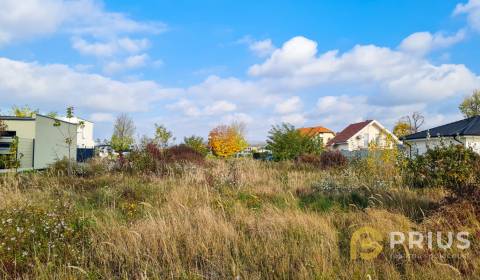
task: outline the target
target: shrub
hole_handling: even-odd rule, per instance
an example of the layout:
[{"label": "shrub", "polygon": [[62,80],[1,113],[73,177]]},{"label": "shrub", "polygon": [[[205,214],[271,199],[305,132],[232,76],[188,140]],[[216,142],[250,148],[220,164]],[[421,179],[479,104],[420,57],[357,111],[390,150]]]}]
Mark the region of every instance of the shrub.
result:
[{"label": "shrub", "polygon": [[304,154],[315,154],[317,155],[321,153],[323,149],[323,144],[321,139],[310,135],[305,135],[303,134],[291,124],[283,123],[285,124],[274,126],[270,129],[267,144],[267,149],[271,151],[273,156],[273,159],[277,161],[297,159],[300,156]]},{"label": "shrub", "polygon": [[458,196],[463,196],[469,193],[475,185],[479,183],[480,175],[480,156],[471,150],[460,145],[436,147],[433,149],[429,149],[424,155],[420,155],[408,161],[406,168],[406,179],[414,187],[422,188],[429,187],[444,187],[450,190]]},{"label": "shrub", "polygon": [[346,166],[348,164],[348,160],[343,154],[338,151],[326,151],[320,155],[320,164],[323,169],[337,168]]},{"label": "shrub", "polygon": [[201,153],[190,147],[185,145],[177,145],[179,146],[174,146],[167,149],[165,154],[166,160],[169,163],[175,162],[186,163],[203,164],[204,162],[204,157]]},{"label": "shrub", "polygon": [[316,167],[321,167],[320,156],[311,154],[305,154],[300,156],[296,159],[296,163],[302,165],[308,165]]},{"label": "shrub", "polygon": [[170,165],[182,165],[186,164],[203,165],[205,162],[204,156],[192,148],[185,145],[179,145],[164,149],[159,148],[158,146],[152,143],[148,143],[144,149],[133,151],[129,154],[127,159],[128,163],[126,166],[136,171],[143,172],[164,173],[168,170]]},{"label": "shrub", "polygon": [[188,137],[184,137],[184,144],[189,147],[195,150],[204,156],[205,156],[208,154],[209,150],[203,138],[201,137],[195,136],[192,136]]}]

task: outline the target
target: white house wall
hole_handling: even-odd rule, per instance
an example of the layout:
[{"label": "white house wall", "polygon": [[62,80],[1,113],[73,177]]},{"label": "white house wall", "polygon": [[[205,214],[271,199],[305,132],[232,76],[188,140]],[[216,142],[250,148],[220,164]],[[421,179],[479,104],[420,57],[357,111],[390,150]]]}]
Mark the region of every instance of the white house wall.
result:
[{"label": "white house wall", "polygon": [[78,129],[77,134],[78,132],[77,141],[77,146],[80,148],[94,148],[95,144],[93,135],[94,131],[94,124],[90,122],[86,121],[84,121],[84,127],[78,126]]},{"label": "white house wall", "polygon": [[[60,126],[56,127],[54,126],[55,120],[44,116],[37,115],[36,119],[35,152],[34,167],[37,169],[45,168],[59,159],[68,158],[70,154],[70,159],[76,161],[76,157],[77,139],[76,135],[77,131],[77,125],[61,121]],[[74,140],[71,146],[70,153],[68,146],[65,141],[66,137],[70,137]]]},{"label": "white house wall", "polygon": [[19,157],[20,169],[31,169],[33,166],[34,152],[33,147],[34,149],[35,127],[35,120],[23,119],[16,119],[14,120],[4,120],[4,122],[7,126],[7,131],[15,131],[18,138],[18,148],[17,153]]},{"label": "white house wall", "polygon": [[465,140],[467,141],[465,143],[466,147],[470,148],[477,153],[479,153],[480,155],[480,136],[467,136]]},{"label": "white house wall", "polygon": [[[434,149],[436,147],[447,146],[452,145],[456,145],[461,144],[452,137],[443,137],[445,138],[440,138],[420,139],[410,140],[406,141],[407,145],[411,146],[412,155],[421,155],[425,153],[430,149]],[[458,140],[463,143],[467,143],[467,141],[465,137],[457,137]]]},{"label": "white house wall", "polygon": [[386,140],[387,136],[381,127],[380,127],[374,122],[372,122],[366,126],[358,132],[352,137],[348,141],[348,150],[351,151],[363,149],[368,149],[370,143],[378,140],[381,147],[385,146],[387,141]]}]

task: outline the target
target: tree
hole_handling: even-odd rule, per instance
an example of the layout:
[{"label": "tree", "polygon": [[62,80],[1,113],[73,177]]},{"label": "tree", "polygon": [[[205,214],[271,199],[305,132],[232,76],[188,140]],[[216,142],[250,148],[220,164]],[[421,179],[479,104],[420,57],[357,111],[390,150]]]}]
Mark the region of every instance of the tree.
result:
[{"label": "tree", "polygon": [[189,137],[184,137],[184,144],[189,147],[198,152],[204,156],[205,156],[208,154],[209,150],[207,146],[206,146],[203,138],[199,136],[195,136],[193,135]]},{"label": "tree", "polygon": [[399,120],[395,125],[393,129],[393,134],[399,138],[403,137],[412,133],[412,128],[409,123],[405,122],[406,121]]},{"label": "tree", "polygon": [[164,148],[168,147],[170,141],[174,141],[173,135],[171,131],[168,131],[166,127],[162,125],[155,124],[155,134],[154,141],[160,148]]},{"label": "tree", "polygon": [[2,133],[7,130],[7,126],[5,122],[4,121],[0,119],[0,137]]},{"label": "tree", "polygon": [[11,110],[12,115],[16,116],[17,117],[27,117],[31,118],[32,117],[40,111],[38,109],[34,110],[32,109],[27,105],[20,107],[14,105]]},{"label": "tree", "polygon": [[415,112],[411,115],[405,116],[400,119],[401,122],[405,122],[406,123],[410,126],[411,130],[411,133],[415,133],[419,131],[420,127],[424,124],[425,119],[423,115],[419,112]]},{"label": "tree", "polygon": [[242,126],[244,130],[244,125],[240,125],[237,123],[230,125],[222,125],[218,126],[212,130],[209,134],[209,141],[208,143],[214,155],[221,157],[229,157],[245,149],[248,145],[243,135]]},{"label": "tree", "polygon": [[266,148],[272,152],[274,160],[287,160],[296,159],[298,156],[306,154],[314,154],[319,155],[323,150],[323,144],[321,138],[310,135],[303,134],[291,124],[283,123],[284,124],[273,126],[269,133]]},{"label": "tree", "polygon": [[467,118],[480,115],[480,90],[474,90],[472,95],[468,97],[466,97],[462,103],[459,106],[460,111],[462,112],[465,117],[466,118]]},{"label": "tree", "polygon": [[115,119],[114,130],[111,139],[111,143],[112,148],[116,151],[122,156],[124,151],[128,151],[133,143],[134,143],[134,139],[135,127],[133,120],[126,114],[121,114]]},{"label": "tree", "polygon": [[[72,163],[71,156],[72,158],[71,152],[73,143],[77,136],[77,129],[76,129],[72,131],[70,125],[67,126],[67,130],[65,131],[64,131],[60,129],[61,125],[61,122],[57,119],[55,119],[53,126],[58,128],[59,132],[63,135],[64,141],[68,148],[68,153],[67,172],[68,176],[72,176]],[[66,110],[66,116],[67,120],[74,118],[74,107],[69,106]],[[83,121],[81,121],[77,124],[81,127],[85,125]]]}]

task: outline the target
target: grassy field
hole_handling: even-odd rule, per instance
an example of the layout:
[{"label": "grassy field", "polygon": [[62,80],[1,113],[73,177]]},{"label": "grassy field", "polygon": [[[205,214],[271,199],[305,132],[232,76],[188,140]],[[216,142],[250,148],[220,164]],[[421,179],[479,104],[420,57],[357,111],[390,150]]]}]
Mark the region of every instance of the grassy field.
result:
[{"label": "grassy field", "polygon": [[[340,170],[325,171],[288,162],[270,163],[244,159],[218,160],[212,159],[201,165],[172,165],[161,174],[142,174],[135,172],[109,171],[104,163],[92,162],[80,175],[69,177],[54,170],[41,173],[0,176],[0,278],[45,279],[467,279],[480,279],[479,234],[480,228],[478,207],[468,201],[444,199],[449,194],[440,188],[412,189],[405,186],[400,175],[383,165],[366,167],[352,164]],[[471,232],[472,247],[467,250],[444,251],[384,246],[383,252],[374,260],[350,260],[350,239],[356,228],[368,225],[385,234],[391,231],[465,230]]]}]

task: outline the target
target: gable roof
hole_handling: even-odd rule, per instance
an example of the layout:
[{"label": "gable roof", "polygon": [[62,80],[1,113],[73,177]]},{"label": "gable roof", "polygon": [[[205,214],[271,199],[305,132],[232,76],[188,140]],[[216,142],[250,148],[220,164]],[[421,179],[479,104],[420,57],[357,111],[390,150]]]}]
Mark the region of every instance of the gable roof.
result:
[{"label": "gable roof", "polygon": [[449,137],[460,136],[473,135],[480,136],[480,116],[476,116],[440,126],[412,134],[404,137],[405,140],[411,140],[427,138],[428,136],[432,138],[437,137]]},{"label": "gable roof", "polygon": [[323,133],[329,133],[334,134],[334,132],[327,128],[320,126],[315,126],[317,127],[312,127],[300,128],[298,129],[301,134],[304,135],[308,135],[312,136]]},{"label": "gable roof", "polygon": [[362,122],[351,124],[348,126],[327,143],[327,146],[345,142],[352,137],[358,132],[373,121],[374,120],[367,120]]}]

